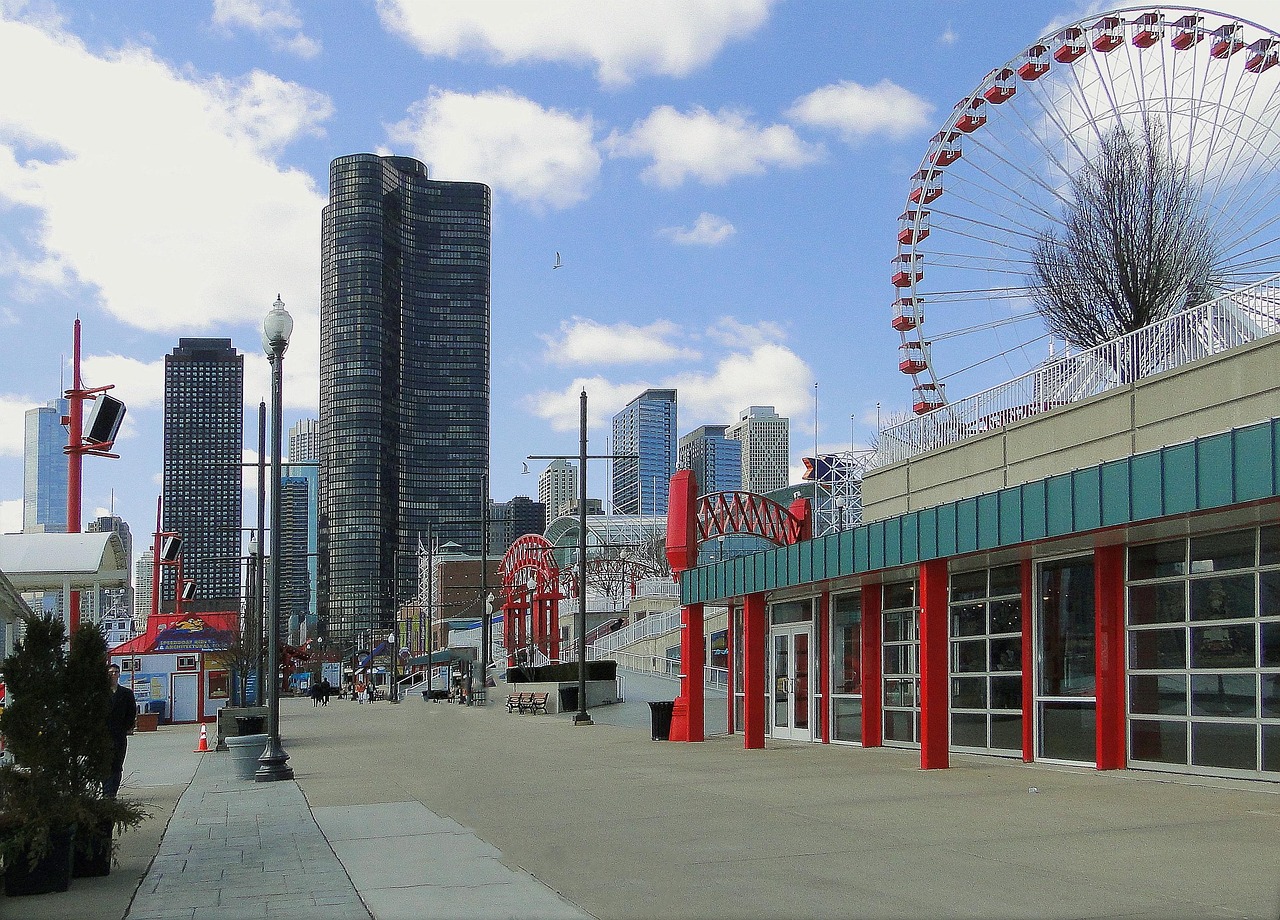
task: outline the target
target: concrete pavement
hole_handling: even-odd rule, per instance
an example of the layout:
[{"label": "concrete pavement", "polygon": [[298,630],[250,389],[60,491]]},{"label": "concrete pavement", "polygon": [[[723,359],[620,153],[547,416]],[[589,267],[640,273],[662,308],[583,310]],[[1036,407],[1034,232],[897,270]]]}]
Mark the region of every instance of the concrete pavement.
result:
[{"label": "concrete pavement", "polygon": [[[408,917],[997,917],[1280,917],[1280,799],[1274,784],[1172,780],[1137,772],[1106,773],[953,755],[951,770],[920,772],[917,751],[771,743],[762,751],[743,751],[740,738],[718,738],[698,745],[650,743],[638,683],[624,707],[601,707],[594,727],[574,727],[567,716],[510,715],[500,708],[501,688],[485,710],[410,699],[400,705],[283,701],[283,734],[297,781],[264,785],[230,779],[228,754],[206,754],[184,795],[129,917],[339,916]],[[76,880],[70,893],[0,902],[0,916],[120,917],[93,898],[92,880]],[[63,913],[29,913],[36,902],[58,903]],[[669,699],[667,685],[649,691]]]}]

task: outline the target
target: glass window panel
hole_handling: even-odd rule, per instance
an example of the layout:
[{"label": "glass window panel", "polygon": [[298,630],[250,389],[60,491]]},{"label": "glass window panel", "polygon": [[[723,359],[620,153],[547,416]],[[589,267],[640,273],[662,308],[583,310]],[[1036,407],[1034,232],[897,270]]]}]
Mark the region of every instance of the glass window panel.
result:
[{"label": "glass window panel", "polygon": [[954,708],[967,709],[982,709],[987,707],[987,680],[984,676],[975,678],[951,678],[951,704]]},{"label": "glass window panel", "polygon": [[950,598],[952,602],[983,598],[987,597],[987,571],[984,569],[975,571],[951,574]]},{"label": "glass window panel", "polygon": [[1192,715],[1223,716],[1249,718],[1255,717],[1257,712],[1256,681],[1254,674],[1194,674],[1192,678]]},{"label": "glass window panel", "polygon": [[911,707],[914,701],[913,692],[913,680],[893,679],[884,681],[884,706],[889,707]]},{"label": "glass window panel", "polygon": [[1260,573],[1260,591],[1259,616],[1270,617],[1280,616],[1280,571],[1273,571]]},{"label": "glass window panel", "polygon": [[1256,771],[1258,764],[1257,725],[1249,723],[1234,723],[1193,722],[1191,726],[1192,755],[1191,764],[1203,766]]},{"label": "glass window panel", "polygon": [[1021,671],[1021,636],[990,640],[990,670],[1004,672]]},{"label": "glass window panel", "polygon": [[886,710],[884,714],[885,730],[885,740],[889,741],[910,742],[915,742],[914,725],[914,714],[910,711],[894,711]]},{"label": "glass window panel", "polygon": [[1001,750],[1022,751],[1022,714],[1013,715],[1007,714],[992,714],[990,718],[990,748]]},{"label": "glass window panel", "polygon": [[915,607],[916,584],[912,581],[893,584],[886,584],[883,588],[883,609],[907,608]]},{"label": "glass window panel", "polygon": [[1129,622],[1133,625],[1145,625],[1159,623],[1186,621],[1185,582],[1180,580],[1175,582],[1131,586],[1129,592]]},{"label": "glass window panel", "polygon": [[833,738],[838,741],[853,742],[861,742],[862,702],[860,698],[836,698],[833,703]]},{"label": "glass window panel", "polygon": [[1256,628],[1252,623],[1243,625],[1195,627],[1191,631],[1191,668],[1241,668],[1254,667],[1256,660],[1255,640]]},{"label": "glass window panel", "polygon": [[1051,759],[1089,763],[1096,763],[1095,708],[1094,703],[1056,702],[1042,702],[1040,706],[1040,736],[1042,757]]},{"label": "glass window panel", "polygon": [[1186,574],[1186,540],[1175,540],[1164,542],[1131,547],[1129,551],[1129,578],[1135,580]]},{"label": "glass window panel", "polygon": [[1182,721],[1166,721],[1132,720],[1129,727],[1130,737],[1130,757],[1135,760],[1174,764],[1187,764],[1187,724]]},{"label": "glass window panel", "polygon": [[835,611],[832,615],[831,668],[831,692],[838,694],[852,694],[861,693],[861,672],[860,665],[861,615],[860,604],[852,605],[842,603],[848,596],[837,600]]},{"label": "glass window panel", "polygon": [[1271,772],[1280,772],[1280,725],[1263,725],[1262,730],[1262,769]]},{"label": "glass window panel", "polygon": [[996,568],[990,569],[990,596],[995,597],[1007,595],[1021,595],[1021,564],[1014,564]]},{"label": "glass window panel", "polygon": [[909,669],[909,650],[907,646],[899,645],[892,645],[883,647],[884,675],[898,675],[912,673]]},{"label": "glass window panel", "polygon": [[1186,667],[1186,629],[1173,629],[1143,630],[1130,632],[1130,666],[1135,669],[1182,669]]},{"label": "glass window panel", "polygon": [[1262,717],[1267,718],[1280,718],[1280,674],[1261,674],[1262,692]]},{"label": "glass window panel", "polygon": [[993,677],[990,681],[990,705],[991,709],[1016,710],[1021,710],[1022,704],[1022,677]]},{"label": "glass window panel", "polygon": [[984,635],[986,630],[986,612],[984,603],[951,606],[951,637],[975,636]]},{"label": "glass window panel", "polygon": [[1130,713],[1142,714],[1187,715],[1187,675],[1135,675],[1130,678]]},{"label": "glass window panel", "polygon": [[771,609],[772,623],[781,624],[797,622],[805,622],[812,619],[812,602],[807,600],[774,604]]},{"label": "glass window panel", "polygon": [[1202,620],[1251,618],[1255,615],[1254,600],[1254,576],[1250,574],[1215,578],[1199,579],[1191,581],[1191,620]]},{"label": "glass window panel", "polygon": [[987,668],[987,658],[986,641],[982,639],[952,643],[953,656],[952,672],[962,673],[985,672]]},{"label": "glass window panel", "polygon": [[910,612],[884,613],[883,620],[883,632],[882,641],[886,642],[901,641],[909,641],[914,639],[914,614]]},{"label": "glass window panel", "polygon": [[1191,573],[1219,571],[1249,567],[1255,565],[1255,550],[1256,530],[1238,531],[1191,538]]},{"label": "glass window panel", "polygon": [[1264,623],[1260,625],[1261,637],[1261,667],[1280,667],[1280,623]]},{"label": "glass window panel", "polygon": [[1280,525],[1275,526],[1263,527],[1260,532],[1260,565],[1266,565],[1280,564]]},{"label": "glass window panel", "polygon": [[1092,558],[1046,563],[1041,566],[1039,584],[1041,601],[1040,660],[1040,693],[1046,696],[1093,696],[1095,685],[1094,580]]},{"label": "glass window panel", "polygon": [[1019,633],[1021,629],[1021,620],[1022,614],[1020,598],[992,601],[989,606],[990,632],[994,634],[1007,633]]},{"label": "glass window panel", "polygon": [[951,744],[955,746],[974,747],[983,748],[987,747],[987,718],[985,714],[956,713],[951,716]]}]

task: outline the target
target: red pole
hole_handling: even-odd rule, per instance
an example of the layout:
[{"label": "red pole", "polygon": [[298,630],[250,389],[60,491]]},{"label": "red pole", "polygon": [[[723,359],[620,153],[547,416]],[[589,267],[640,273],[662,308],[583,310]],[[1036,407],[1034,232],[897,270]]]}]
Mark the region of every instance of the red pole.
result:
[{"label": "red pole", "polygon": [[151,591],[151,614],[157,617],[159,613],[159,591],[160,583],[161,523],[162,496],[157,496],[157,507],[156,528],[154,536],[153,553],[153,573]]},{"label": "red pole", "polygon": [[[69,401],[68,482],[67,505],[67,533],[81,533],[81,515],[83,399],[80,365],[81,322],[77,316],[73,329],[72,388],[66,394]],[[69,632],[73,633],[78,629],[80,618],[78,591],[72,591],[69,598],[68,622]]]}]

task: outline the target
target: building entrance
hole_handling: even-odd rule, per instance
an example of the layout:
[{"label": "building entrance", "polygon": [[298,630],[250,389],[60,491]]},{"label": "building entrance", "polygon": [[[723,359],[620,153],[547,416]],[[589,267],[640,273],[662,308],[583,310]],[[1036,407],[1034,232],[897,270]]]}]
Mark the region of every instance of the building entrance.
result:
[{"label": "building entrance", "polygon": [[769,723],[771,737],[804,741],[813,741],[812,716],[814,707],[813,686],[812,626],[808,623],[773,626],[770,634],[769,679],[770,696]]},{"label": "building entrance", "polygon": [[1090,556],[1041,562],[1037,568],[1036,657],[1037,661],[1035,708],[1037,753],[1039,759],[1088,764],[1096,764],[1096,660],[1094,559]]}]

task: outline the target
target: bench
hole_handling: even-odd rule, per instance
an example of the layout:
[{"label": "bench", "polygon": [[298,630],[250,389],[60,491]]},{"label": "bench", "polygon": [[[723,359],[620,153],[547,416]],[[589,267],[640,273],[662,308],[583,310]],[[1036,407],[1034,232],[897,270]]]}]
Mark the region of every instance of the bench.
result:
[{"label": "bench", "polygon": [[526,703],[520,707],[520,712],[529,712],[547,714],[546,706],[549,693],[531,694],[525,694],[528,698]]},{"label": "bench", "polygon": [[531,705],[533,694],[526,693],[508,695],[506,702],[506,708],[507,712],[524,712],[529,705]]}]

